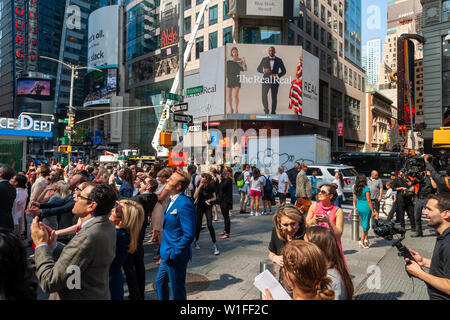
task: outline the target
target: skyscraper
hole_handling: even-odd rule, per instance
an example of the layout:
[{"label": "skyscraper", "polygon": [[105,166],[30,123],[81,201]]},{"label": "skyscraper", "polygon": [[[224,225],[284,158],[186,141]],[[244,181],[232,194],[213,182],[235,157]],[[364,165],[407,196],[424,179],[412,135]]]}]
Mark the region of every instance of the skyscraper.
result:
[{"label": "skyscraper", "polygon": [[[360,67],[362,66],[361,55],[361,0],[345,0],[345,57],[349,59],[354,63]],[[335,3],[332,5],[336,6],[337,1],[332,1]],[[328,3],[332,3],[329,0]]]},{"label": "skyscraper", "polygon": [[376,38],[368,41],[366,45],[367,54],[366,59],[366,74],[367,84],[377,84],[380,65],[381,59],[381,38]]}]

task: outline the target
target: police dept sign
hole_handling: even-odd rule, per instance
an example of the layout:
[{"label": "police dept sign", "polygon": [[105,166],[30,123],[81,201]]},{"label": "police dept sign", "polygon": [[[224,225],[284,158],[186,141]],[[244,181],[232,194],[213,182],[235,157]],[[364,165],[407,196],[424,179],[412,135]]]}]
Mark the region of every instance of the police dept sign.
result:
[{"label": "police dept sign", "polygon": [[35,120],[31,116],[27,115],[22,115],[17,119],[0,117],[0,135],[30,136],[31,137],[52,137],[52,134],[54,122],[52,121]]}]

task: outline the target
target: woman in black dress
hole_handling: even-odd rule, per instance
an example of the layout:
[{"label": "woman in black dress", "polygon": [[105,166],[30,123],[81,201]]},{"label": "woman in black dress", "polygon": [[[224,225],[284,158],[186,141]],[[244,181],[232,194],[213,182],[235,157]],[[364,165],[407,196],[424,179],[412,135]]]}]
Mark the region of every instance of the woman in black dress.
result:
[{"label": "woman in black dress", "polygon": [[220,178],[219,193],[219,201],[222,214],[224,221],[225,227],[223,232],[218,235],[221,235],[221,239],[225,239],[229,238],[230,232],[230,212],[232,208],[233,203],[232,199],[232,195],[233,181],[232,182],[233,172],[230,167],[226,167],[223,169],[223,173]]},{"label": "woman in black dress", "polygon": [[232,94],[233,88],[234,90],[235,103],[236,109],[236,113],[238,113],[239,99],[239,93],[241,86],[239,79],[239,75],[241,71],[247,71],[246,61],[245,57],[239,58],[238,48],[234,47],[231,50],[231,60],[227,60],[227,85],[228,101],[230,108],[230,113],[234,113],[233,111]]},{"label": "woman in black dress", "polygon": [[213,243],[213,251],[215,255],[219,254],[216,244],[216,239],[215,232],[212,221],[212,204],[216,199],[216,195],[214,189],[214,183],[210,174],[204,172],[201,176],[200,182],[195,192],[193,197],[196,201],[197,208],[196,231],[195,248],[200,249],[198,242],[204,213],[206,216],[208,229],[210,233],[211,239]]}]

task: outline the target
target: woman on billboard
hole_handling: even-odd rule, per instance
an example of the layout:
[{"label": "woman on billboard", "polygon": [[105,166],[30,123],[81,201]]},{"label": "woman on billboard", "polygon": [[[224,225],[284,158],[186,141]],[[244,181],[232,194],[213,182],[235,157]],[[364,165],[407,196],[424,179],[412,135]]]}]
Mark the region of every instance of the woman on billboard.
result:
[{"label": "woman on billboard", "polygon": [[240,82],[239,77],[241,71],[247,71],[246,61],[245,57],[239,58],[238,48],[234,47],[231,50],[231,60],[227,60],[227,83],[228,97],[228,101],[230,108],[230,113],[234,113],[233,110],[232,93],[234,88],[235,105],[236,109],[236,113],[238,113],[239,97],[239,93],[241,86]]},{"label": "woman on billboard", "polygon": [[289,109],[293,109],[296,115],[302,115],[302,102],[303,98],[302,91],[303,61],[303,55],[301,49],[299,58],[299,62],[296,68],[296,73],[295,78],[292,82],[289,95],[290,102],[289,103]]}]

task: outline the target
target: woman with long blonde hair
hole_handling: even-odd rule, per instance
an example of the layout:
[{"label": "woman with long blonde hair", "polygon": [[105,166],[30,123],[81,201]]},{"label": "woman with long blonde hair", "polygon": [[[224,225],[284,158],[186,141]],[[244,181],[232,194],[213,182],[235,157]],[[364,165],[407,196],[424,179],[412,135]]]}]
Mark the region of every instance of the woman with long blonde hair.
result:
[{"label": "woman with long blonde hair", "polygon": [[124,283],[124,278],[122,272],[122,268],[129,252],[131,254],[135,252],[138,243],[138,239],[141,227],[143,223],[144,215],[144,210],[142,206],[134,201],[126,199],[117,202],[117,204],[113,209],[109,220],[115,224],[116,230],[116,254],[109,271],[109,284],[112,300],[124,300],[124,291],[123,287]]}]

